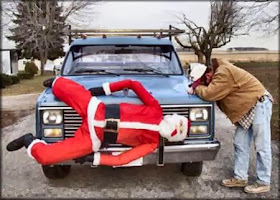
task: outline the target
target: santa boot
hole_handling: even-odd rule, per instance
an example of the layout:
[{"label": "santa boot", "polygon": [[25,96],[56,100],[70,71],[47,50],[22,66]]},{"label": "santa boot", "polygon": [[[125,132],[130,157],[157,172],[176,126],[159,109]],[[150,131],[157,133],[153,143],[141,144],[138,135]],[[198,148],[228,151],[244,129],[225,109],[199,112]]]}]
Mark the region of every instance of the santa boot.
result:
[{"label": "santa boot", "polygon": [[46,80],[43,82],[43,84],[46,88],[47,87],[51,88],[54,80],[55,80],[55,78],[51,78]]},{"label": "santa boot", "polygon": [[85,162],[91,162],[92,163],[94,159],[94,157],[92,156],[85,156],[75,159],[75,163],[78,163],[83,164]]},{"label": "santa boot", "polygon": [[18,150],[24,146],[27,148],[32,142],[32,141],[36,139],[31,133],[28,133],[10,142],[6,147],[7,150],[10,151],[14,151]]}]

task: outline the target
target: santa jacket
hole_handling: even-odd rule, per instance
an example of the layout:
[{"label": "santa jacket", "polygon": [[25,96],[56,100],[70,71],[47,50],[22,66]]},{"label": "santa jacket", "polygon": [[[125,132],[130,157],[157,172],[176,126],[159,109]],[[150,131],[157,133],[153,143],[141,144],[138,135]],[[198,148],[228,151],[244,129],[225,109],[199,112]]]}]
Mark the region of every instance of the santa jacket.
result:
[{"label": "santa jacket", "polygon": [[59,77],[53,82],[52,89],[55,96],[59,99],[75,109],[82,118],[82,124],[76,132],[73,138],[69,138],[59,142],[51,144],[47,144],[43,141],[37,139],[33,141],[27,150],[29,155],[35,159],[40,163],[44,165],[56,163],[81,157],[94,152],[94,165],[105,165],[114,166],[123,165],[153,152],[157,147],[159,143],[159,125],[163,117],[161,108],[159,104],[145,88],[138,81],[127,80],[111,83],[107,83],[103,84],[103,88],[106,95],[109,95],[113,92],[122,90],[125,88],[133,90],[145,105],[140,105],[125,103],[119,104],[120,116],[118,124],[118,133],[116,143],[132,146],[133,148],[118,155],[105,154],[98,152],[102,143],[104,135],[104,128],[106,124],[105,115],[106,105],[96,97],[91,95],[89,91],[77,83],[69,79]]}]

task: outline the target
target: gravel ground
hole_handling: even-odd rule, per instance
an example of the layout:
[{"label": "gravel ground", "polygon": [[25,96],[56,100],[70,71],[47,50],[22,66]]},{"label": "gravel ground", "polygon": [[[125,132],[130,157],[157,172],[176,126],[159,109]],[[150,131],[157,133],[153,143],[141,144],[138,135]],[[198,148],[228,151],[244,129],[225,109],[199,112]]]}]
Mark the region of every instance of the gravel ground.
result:
[{"label": "gravel ground", "polygon": [[1,97],[1,109],[4,110],[13,110],[11,111],[20,110],[25,110],[34,109],[36,104],[36,101],[40,94],[23,94],[25,95],[7,96]]},{"label": "gravel ground", "polygon": [[[179,170],[179,165],[173,164],[165,165],[164,167],[148,166],[129,168],[122,168],[114,169],[107,167],[90,168],[89,166],[73,166],[70,175],[64,179],[60,180],[49,180],[44,176],[40,165],[28,157],[25,148],[14,153],[7,152],[5,148],[7,143],[14,138],[27,132],[34,133],[35,129],[34,125],[35,115],[33,114],[22,118],[13,125],[2,129],[1,141],[2,159],[2,197],[14,197],[37,198],[47,197],[76,198],[182,198],[209,198],[213,199],[230,198],[249,198],[258,199],[262,198],[277,199],[279,192],[279,144],[272,142],[273,162],[271,192],[262,194],[247,194],[240,188],[231,189],[220,186],[221,179],[231,176],[233,157],[233,148],[232,143],[234,127],[226,117],[221,112],[217,110],[216,115],[216,137],[221,142],[222,146],[215,160],[213,161],[204,162],[203,171],[201,176],[196,178],[184,177]],[[249,180],[251,183],[254,179],[255,164],[255,154],[252,146],[251,166],[249,172]],[[32,102],[29,98],[24,97],[29,103]],[[18,97],[15,103],[21,99]],[[12,101],[8,101],[10,105]]]}]

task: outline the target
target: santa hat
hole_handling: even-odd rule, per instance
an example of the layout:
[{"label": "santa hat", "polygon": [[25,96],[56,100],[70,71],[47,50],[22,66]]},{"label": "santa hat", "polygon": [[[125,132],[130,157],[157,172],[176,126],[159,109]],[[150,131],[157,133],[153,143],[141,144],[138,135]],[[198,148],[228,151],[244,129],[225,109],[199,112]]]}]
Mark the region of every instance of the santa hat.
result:
[{"label": "santa hat", "polygon": [[189,76],[190,76],[192,81],[195,81],[202,77],[202,76],[205,72],[207,68],[208,67],[200,63],[190,63],[190,71]]},{"label": "santa hat", "polygon": [[183,141],[187,136],[188,131],[189,127],[189,123],[187,118],[186,117],[175,114],[171,115],[165,115],[161,123],[159,124],[160,128],[159,132],[161,136],[167,139],[172,142],[179,141]]}]

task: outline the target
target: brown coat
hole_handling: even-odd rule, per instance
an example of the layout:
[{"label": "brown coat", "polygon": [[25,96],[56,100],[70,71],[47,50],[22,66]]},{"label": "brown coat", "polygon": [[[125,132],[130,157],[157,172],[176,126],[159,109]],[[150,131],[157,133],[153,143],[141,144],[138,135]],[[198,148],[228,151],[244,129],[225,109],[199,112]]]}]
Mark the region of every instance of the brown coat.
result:
[{"label": "brown coat", "polygon": [[217,101],[217,104],[222,111],[228,116],[232,123],[236,123],[238,121],[256,104],[258,100],[264,93],[265,89],[261,82],[252,75],[246,71],[233,65],[227,61],[223,59],[218,59],[219,66],[214,74],[211,82],[208,86],[200,85],[194,91],[203,99],[209,101]]}]

